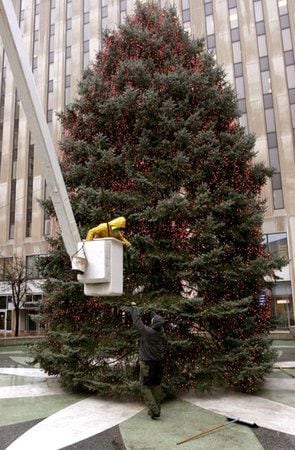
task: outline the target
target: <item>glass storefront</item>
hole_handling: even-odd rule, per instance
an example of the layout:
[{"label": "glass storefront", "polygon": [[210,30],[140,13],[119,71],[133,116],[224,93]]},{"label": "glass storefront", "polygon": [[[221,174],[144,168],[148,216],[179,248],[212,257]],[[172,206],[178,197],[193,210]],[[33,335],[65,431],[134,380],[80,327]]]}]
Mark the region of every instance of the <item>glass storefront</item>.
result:
[{"label": "glass storefront", "polygon": [[[279,278],[272,287],[272,315],[276,322],[278,329],[287,329],[294,324],[294,316],[290,270],[289,263],[277,273]],[[287,233],[275,233],[271,234],[268,234],[264,236],[266,244],[270,253],[277,257],[282,257],[289,261],[288,248]]]},{"label": "glass storefront", "polygon": [[[22,323],[22,332],[29,334],[38,334],[39,330],[39,326],[38,321],[34,320],[34,317],[37,313],[42,295],[27,295],[26,300],[23,304],[20,310],[20,326]],[[11,296],[6,295],[4,296],[0,296],[0,333],[5,336],[6,332],[12,333],[12,326],[13,308]]]}]

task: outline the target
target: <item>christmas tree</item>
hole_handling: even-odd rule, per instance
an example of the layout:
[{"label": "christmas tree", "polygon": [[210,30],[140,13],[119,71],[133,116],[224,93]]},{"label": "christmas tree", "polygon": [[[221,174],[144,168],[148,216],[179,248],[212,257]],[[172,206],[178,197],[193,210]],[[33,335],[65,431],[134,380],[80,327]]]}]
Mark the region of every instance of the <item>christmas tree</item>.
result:
[{"label": "christmas tree", "polygon": [[153,309],[164,316],[167,339],[164,384],[170,391],[191,388],[199,390],[231,385],[251,392],[271,368],[275,357],[267,337],[271,326],[269,298],[259,304],[259,295],[265,286],[265,276],[273,274],[279,263],[263,247],[261,228],[265,208],[259,192],[272,172],[262,164],[255,162],[254,138],[239,125],[239,115],[235,93],[227,81],[223,70],[205,48],[202,40],[193,40],[182,28],[174,9],[162,10],[155,5],[138,3],[134,14],[116,31],[106,33],[103,47],[81,80],[77,98],[60,116],[64,131],[62,145],[62,167],[76,219],[84,238],[90,228],[119,216],[127,217],[127,237],[133,246],[124,249],[124,295],[117,298],[86,298],[70,267],[70,262],[59,239],[53,239],[51,253],[40,262],[47,281],[46,288],[48,295],[42,307],[41,318],[46,338],[34,350],[35,358],[48,373],[59,374],[64,385],[72,389],[82,389],[112,395],[137,393],[137,332],[133,329],[128,309],[131,301],[138,303],[145,321]]}]

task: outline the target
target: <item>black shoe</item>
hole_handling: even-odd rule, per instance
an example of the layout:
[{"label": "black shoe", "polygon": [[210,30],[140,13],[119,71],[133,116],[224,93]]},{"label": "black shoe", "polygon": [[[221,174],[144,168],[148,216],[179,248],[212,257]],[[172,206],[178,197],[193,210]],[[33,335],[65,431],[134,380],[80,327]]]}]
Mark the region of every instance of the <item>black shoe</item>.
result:
[{"label": "black shoe", "polygon": [[151,414],[151,419],[156,420],[160,418],[160,413],[158,414]]}]

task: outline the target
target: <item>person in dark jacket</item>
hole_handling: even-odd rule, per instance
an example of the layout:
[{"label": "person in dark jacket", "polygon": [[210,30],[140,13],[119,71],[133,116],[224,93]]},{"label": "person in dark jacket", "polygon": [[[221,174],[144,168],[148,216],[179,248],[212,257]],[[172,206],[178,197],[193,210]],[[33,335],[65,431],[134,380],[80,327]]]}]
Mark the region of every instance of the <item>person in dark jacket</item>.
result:
[{"label": "person in dark jacket", "polygon": [[131,312],[134,325],[141,334],[139,348],[140,370],[140,376],[141,390],[144,401],[148,408],[148,413],[152,419],[156,419],[160,417],[161,411],[161,396],[162,398],[161,386],[163,371],[164,341],[164,329],[163,331],[164,319],[162,316],[153,313],[151,326],[148,326],[143,323],[141,319],[137,308],[133,302]]}]

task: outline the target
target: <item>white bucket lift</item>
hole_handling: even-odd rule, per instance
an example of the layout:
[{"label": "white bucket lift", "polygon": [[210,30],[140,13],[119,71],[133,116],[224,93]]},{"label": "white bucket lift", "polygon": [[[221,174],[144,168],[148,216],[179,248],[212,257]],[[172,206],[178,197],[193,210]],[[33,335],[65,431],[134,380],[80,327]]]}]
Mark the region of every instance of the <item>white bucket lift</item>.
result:
[{"label": "white bucket lift", "polygon": [[68,254],[72,259],[72,268],[84,273],[78,276],[78,280],[84,284],[84,291],[86,295],[97,296],[104,296],[123,295],[123,245],[119,240],[112,238],[102,238],[92,241],[82,242],[69,200],[56,153],[35,83],[27,53],[24,47],[22,38],[12,1],[8,0],[0,0],[0,35],[6,51],[19,95],[28,121],[44,175],[46,179],[49,191],[62,232],[64,243]]},{"label": "white bucket lift", "polygon": [[[88,296],[118,296],[123,294],[123,243],[115,238],[102,238],[89,241],[78,242],[78,252],[72,259],[72,268],[75,270],[84,271],[84,273],[78,275],[78,281],[84,284],[84,294]],[[88,263],[83,265],[83,259]]]}]

